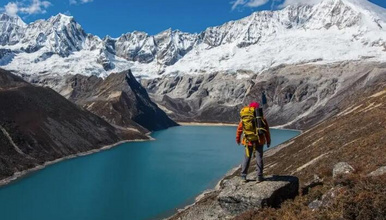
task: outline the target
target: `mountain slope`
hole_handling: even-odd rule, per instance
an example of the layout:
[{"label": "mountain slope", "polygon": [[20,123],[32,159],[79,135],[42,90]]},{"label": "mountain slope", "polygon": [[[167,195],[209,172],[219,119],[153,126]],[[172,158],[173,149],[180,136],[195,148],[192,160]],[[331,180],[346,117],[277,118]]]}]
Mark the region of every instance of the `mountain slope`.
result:
[{"label": "mountain slope", "polygon": [[150,99],[145,89],[137,82],[130,70],[125,72],[111,74],[105,79],[98,78],[94,77],[88,78],[81,75],[77,75],[68,79],[66,84],[71,85],[71,89],[65,89],[65,92],[72,91],[64,95],[71,101],[104,118],[114,125],[125,127],[133,127],[139,129],[144,128],[150,131],[165,129],[172,126],[178,125],[173,121],[160,109]]},{"label": "mountain slope", "polygon": [[33,86],[27,83],[20,78],[4,70],[0,69],[0,173],[0,180],[9,177],[18,172],[35,167],[44,163],[68,156],[98,149],[107,145],[111,145],[123,140],[144,139],[149,138],[135,130],[117,129],[99,117],[78,107],[51,89]]},{"label": "mountain slope", "polygon": [[244,76],[240,70],[244,70],[258,73],[263,70],[283,64],[315,63],[329,63],[338,61],[368,59],[374,61],[385,60],[386,18],[386,10],[369,2],[360,0],[324,0],[315,6],[303,5],[289,6],[281,10],[256,12],[245,18],[208,29],[198,34],[183,33],[179,31],[166,30],[154,36],[141,32],[127,33],[116,39],[108,37],[102,39],[84,32],[78,23],[73,18],[60,14],[45,21],[40,20],[25,26],[18,18],[2,15],[2,27],[0,34],[1,43],[0,52],[0,65],[7,69],[23,74],[43,74],[47,72],[60,75],[71,74],[96,75],[105,77],[112,72],[119,72],[131,68],[137,77],[156,77],[160,74],[200,74],[220,72],[235,73],[239,76]]},{"label": "mountain slope", "polygon": [[[386,165],[386,82],[375,83],[372,87],[364,88],[356,91],[353,95],[341,101],[343,107],[337,115],[314,126],[293,139],[265,152],[265,175],[292,175],[298,177],[300,181],[302,195],[293,201],[288,201],[278,208],[260,208],[252,209],[234,219],[243,220],[272,219],[383,219],[385,212],[385,191],[384,186],[386,179],[386,174],[381,172],[380,177],[372,177],[368,175]],[[238,196],[246,187],[230,188],[240,181],[240,168],[238,170],[227,176],[218,184],[218,188],[200,197],[195,204],[178,213],[169,219],[200,219],[203,215],[209,219],[235,217],[227,211],[226,207],[218,207],[219,199],[223,191],[227,192],[229,197],[234,199],[233,203],[237,202]],[[355,173],[351,176],[345,178],[333,177],[333,167],[340,162],[346,162],[354,167]],[[316,200],[321,205],[317,207],[309,205]],[[254,170],[255,163],[250,169],[251,176],[255,175]]]},{"label": "mountain slope", "polygon": [[178,125],[168,117],[156,104],[152,102],[146,90],[140,85],[132,74],[130,70],[119,73],[113,73],[104,79],[94,76],[89,77],[81,75],[67,75],[59,77],[51,76],[35,76],[27,79],[35,84],[43,86],[48,86],[52,88],[72,102],[86,109],[103,118],[115,126],[139,130],[143,133],[164,129]]},{"label": "mountain slope", "polygon": [[345,62],[321,65],[310,64],[296,65],[284,65],[264,71],[261,75],[250,74],[251,78],[238,79],[227,74],[195,75],[187,75],[173,78],[166,76],[160,79],[143,80],[143,84],[153,98],[174,120],[187,122],[194,121],[198,122],[231,123],[237,123],[239,119],[239,109],[253,100],[262,103],[262,92],[266,93],[267,105],[263,107],[265,114],[269,121],[271,126],[283,126],[288,128],[305,129],[321,121],[334,115],[345,106],[341,106],[341,102],[359,90],[386,81],[386,68],[385,63],[363,62]]}]

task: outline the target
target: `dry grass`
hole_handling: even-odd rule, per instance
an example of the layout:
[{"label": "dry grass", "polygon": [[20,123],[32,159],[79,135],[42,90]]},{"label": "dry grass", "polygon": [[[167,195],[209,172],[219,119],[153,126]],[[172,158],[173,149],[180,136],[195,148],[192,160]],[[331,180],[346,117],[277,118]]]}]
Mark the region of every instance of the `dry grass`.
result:
[{"label": "dry grass", "polygon": [[[267,208],[259,210],[252,210],[241,215],[235,218],[237,220],[256,220],[260,219],[269,220],[293,220],[298,219],[321,220],[346,219],[367,220],[371,219],[378,220],[386,219],[386,188],[384,187],[386,182],[386,175],[379,177],[365,177],[356,174],[334,181],[333,185],[319,186],[313,189],[309,194],[300,196],[293,201],[286,201],[280,209]],[[330,198],[330,201],[323,207],[314,211],[308,207],[308,204],[316,199],[321,199],[322,195],[328,191],[333,186],[335,190],[335,198]]]},{"label": "dry grass", "polygon": [[[303,219],[311,220],[322,219],[352,219],[365,220],[370,219],[381,220],[386,219],[386,175],[378,177],[366,177],[367,174],[386,164],[386,84],[380,84],[378,86],[345,100],[342,106],[362,106],[354,111],[343,109],[350,113],[334,117],[316,126],[294,139],[292,144],[273,155],[265,158],[267,167],[266,174],[291,174],[296,176],[300,179],[301,187],[300,195],[294,201],[285,201],[279,209],[267,208],[259,210],[251,210],[235,218],[239,220],[272,219],[288,220]],[[347,162],[353,166],[355,171],[352,175],[336,179],[332,179],[332,170],[335,164],[342,161]],[[311,202],[318,199],[323,201],[323,206],[315,211],[308,207]],[[308,185],[316,175],[323,179],[322,183]],[[268,165],[275,164],[275,166]]]}]

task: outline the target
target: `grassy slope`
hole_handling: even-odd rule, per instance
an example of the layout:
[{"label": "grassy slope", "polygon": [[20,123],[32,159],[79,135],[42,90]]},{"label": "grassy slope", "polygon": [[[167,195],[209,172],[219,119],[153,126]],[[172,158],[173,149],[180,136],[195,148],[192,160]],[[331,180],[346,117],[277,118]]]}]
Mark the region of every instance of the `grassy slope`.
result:
[{"label": "grassy slope", "polygon": [[[386,219],[386,191],[383,187],[386,183],[386,175],[370,178],[367,174],[386,164],[386,83],[381,83],[376,86],[361,91],[343,101],[340,105],[347,107],[337,115],[323,122],[290,141],[279,150],[277,149],[267,152],[265,160],[266,167],[265,174],[290,174],[299,177],[302,187],[313,180],[316,174],[323,180],[321,185],[316,183],[315,187],[311,187],[294,201],[288,201],[278,210],[268,208],[258,211],[250,211],[236,218],[239,219]],[[332,179],[332,169],[335,164],[342,161],[350,164],[357,170],[353,175],[340,179]],[[320,197],[331,189],[336,190],[333,198],[326,207],[313,211],[307,206],[310,202]]]}]

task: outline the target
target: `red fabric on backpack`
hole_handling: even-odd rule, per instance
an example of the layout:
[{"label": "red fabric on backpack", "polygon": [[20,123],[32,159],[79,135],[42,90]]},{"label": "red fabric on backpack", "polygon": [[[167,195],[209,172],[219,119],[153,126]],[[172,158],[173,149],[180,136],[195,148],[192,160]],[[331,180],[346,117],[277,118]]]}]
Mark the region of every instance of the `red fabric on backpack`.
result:
[{"label": "red fabric on backpack", "polygon": [[250,103],[249,107],[254,107],[252,108],[258,109],[259,107],[259,103],[255,102],[251,102],[253,103]]}]

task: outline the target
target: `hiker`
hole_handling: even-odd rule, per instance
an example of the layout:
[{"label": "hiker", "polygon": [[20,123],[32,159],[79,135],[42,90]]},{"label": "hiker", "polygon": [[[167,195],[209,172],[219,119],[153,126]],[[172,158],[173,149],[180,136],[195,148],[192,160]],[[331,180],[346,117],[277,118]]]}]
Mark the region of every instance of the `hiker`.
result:
[{"label": "hiker", "polygon": [[[246,177],[247,177],[249,165],[254,152],[256,157],[257,167],[256,165],[257,176],[256,181],[260,182],[264,180],[263,175],[263,147],[265,143],[269,149],[271,143],[269,127],[267,122],[262,113],[262,109],[259,108],[259,103],[253,102],[248,106],[243,108],[240,113],[241,120],[238,126],[236,136],[236,141],[239,146],[241,142],[245,147],[245,153],[244,160],[242,165],[242,169],[241,176],[244,181],[247,181]],[[241,139],[243,133],[243,137],[241,141]]]}]

